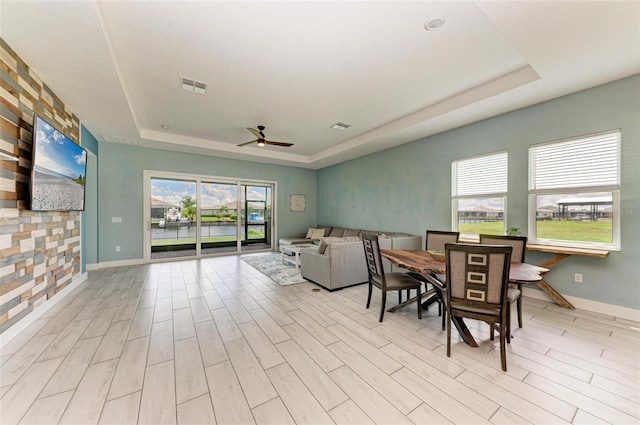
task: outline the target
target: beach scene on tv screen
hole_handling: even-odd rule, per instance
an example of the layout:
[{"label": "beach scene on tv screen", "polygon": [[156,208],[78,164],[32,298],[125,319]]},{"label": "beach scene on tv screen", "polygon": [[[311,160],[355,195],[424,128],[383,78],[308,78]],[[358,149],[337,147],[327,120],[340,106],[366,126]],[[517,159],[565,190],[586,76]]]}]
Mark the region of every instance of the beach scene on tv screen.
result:
[{"label": "beach scene on tv screen", "polygon": [[47,123],[38,117],[36,125],[36,134],[34,138],[34,147],[35,151],[32,187],[32,210],[82,210],[84,206],[84,190],[86,174],[86,151],[85,151]]}]

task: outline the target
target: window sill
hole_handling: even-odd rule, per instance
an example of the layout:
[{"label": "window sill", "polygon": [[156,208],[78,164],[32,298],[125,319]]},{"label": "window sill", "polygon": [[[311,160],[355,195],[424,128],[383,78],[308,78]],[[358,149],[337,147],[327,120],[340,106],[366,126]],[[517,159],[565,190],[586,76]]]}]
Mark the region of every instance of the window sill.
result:
[{"label": "window sill", "polygon": [[[526,250],[557,254],[589,256],[602,258],[607,257],[612,250],[606,249],[584,248],[563,246],[557,245],[535,244],[527,243]],[[458,239],[460,243],[477,244],[479,243],[479,238],[467,237]]]},{"label": "window sill", "polygon": [[610,250],[603,249],[581,248],[551,245],[531,244],[527,244],[526,246],[527,250],[558,254],[573,255],[577,255],[595,257],[603,258],[609,256]]}]

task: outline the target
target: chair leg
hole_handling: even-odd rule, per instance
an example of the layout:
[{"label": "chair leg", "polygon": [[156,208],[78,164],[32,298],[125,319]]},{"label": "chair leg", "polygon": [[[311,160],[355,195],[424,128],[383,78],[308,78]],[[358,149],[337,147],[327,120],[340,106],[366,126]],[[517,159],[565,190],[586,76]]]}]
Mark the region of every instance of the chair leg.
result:
[{"label": "chair leg", "polygon": [[490,323],[490,340],[494,341],[494,323]]},{"label": "chair leg", "polygon": [[399,304],[402,303],[402,290],[398,290],[398,302]]},{"label": "chair leg", "polygon": [[442,316],[442,329],[444,332],[445,328],[445,323],[447,315],[447,313],[446,309],[443,309]]},{"label": "chair leg", "polygon": [[450,313],[447,309],[445,312],[442,317],[447,316],[448,316],[447,323],[447,357],[451,357],[451,329],[452,323]]},{"label": "chair leg", "polygon": [[370,281],[369,283],[368,292],[368,297],[366,306],[367,310],[370,306],[371,299],[372,295],[372,288],[373,286]]},{"label": "chair leg", "polygon": [[[506,342],[510,344],[511,340],[511,310],[512,308],[511,303],[507,303],[508,309],[506,321]],[[502,328],[505,329],[504,325]]]},{"label": "chair leg", "polygon": [[522,317],[522,293],[519,298],[517,300],[517,308],[518,320],[518,324],[519,328],[522,328],[523,327],[522,322],[523,324]]},{"label": "chair leg", "polygon": [[421,283],[417,288],[417,300],[416,304],[418,313],[418,317],[420,321],[422,319],[422,315],[421,299],[421,285],[422,287]]},{"label": "chair leg", "polygon": [[382,322],[385,311],[386,301],[386,291],[382,291],[381,305],[381,309],[380,313],[379,322]]},{"label": "chair leg", "polygon": [[[501,362],[502,370],[506,372],[507,371],[506,356],[506,347],[505,341],[506,337],[505,332],[505,328],[504,324],[501,324],[500,337],[500,348]],[[493,330],[493,326],[492,324],[492,328]]]}]

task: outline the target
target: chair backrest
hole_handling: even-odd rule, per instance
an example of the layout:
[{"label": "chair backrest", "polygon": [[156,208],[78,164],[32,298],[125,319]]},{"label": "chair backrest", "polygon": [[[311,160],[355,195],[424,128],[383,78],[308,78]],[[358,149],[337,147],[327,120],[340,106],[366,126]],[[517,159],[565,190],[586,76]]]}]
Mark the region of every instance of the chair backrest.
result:
[{"label": "chair backrest", "polygon": [[480,234],[480,244],[491,245],[507,245],[512,246],[513,250],[511,258],[511,262],[521,263],[525,262],[525,254],[526,250],[527,236],[508,236],[492,235]]},{"label": "chair backrest", "polygon": [[386,286],[383,264],[378,241],[378,236],[374,234],[362,234],[365,253],[365,258],[367,262],[367,266],[369,275],[369,279],[372,284],[384,290]]},{"label": "chair backrest", "polygon": [[448,306],[456,310],[463,310],[479,314],[487,314],[495,316],[502,316],[506,303],[512,247],[508,246],[457,244],[445,244],[446,259],[447,297]]},{"label": "chair backrest", "polygon": [[459,232],[446,231],[442,231],[426,230],[425,249],[428,250],[436,250],[445,251],[445,243],[457,243],[459,239]]}]

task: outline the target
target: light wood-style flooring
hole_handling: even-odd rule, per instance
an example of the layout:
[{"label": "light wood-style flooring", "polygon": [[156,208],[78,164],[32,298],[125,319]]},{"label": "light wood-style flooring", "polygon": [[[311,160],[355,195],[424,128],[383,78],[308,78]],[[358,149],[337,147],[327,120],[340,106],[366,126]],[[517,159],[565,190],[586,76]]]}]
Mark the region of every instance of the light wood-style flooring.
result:
[{"label": "light wood-style flooring", "polygon": [[[415,306],[385,316],[383,324],[378,322],[379,303],[366,310],[366,284],[330,293],[310,283],[281,287],[235,256],[221,257],[91,271],[87,280],[0,350],[0,424],[315,424],[525,424],[621,424],[640,423],[640,324],[587,311],[566,309],[530,298],[524,298],[524,328],[515,328],[507,354],[508,372],[501,372],[497,341],[488,340],[488,324],[467,321],[481,347],[471,348],[455,339],[451,358],[446,357],[446,336],[435,306],[418,321]],[[397,301],[390,295],[389,307]]]}]

